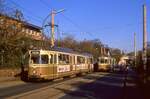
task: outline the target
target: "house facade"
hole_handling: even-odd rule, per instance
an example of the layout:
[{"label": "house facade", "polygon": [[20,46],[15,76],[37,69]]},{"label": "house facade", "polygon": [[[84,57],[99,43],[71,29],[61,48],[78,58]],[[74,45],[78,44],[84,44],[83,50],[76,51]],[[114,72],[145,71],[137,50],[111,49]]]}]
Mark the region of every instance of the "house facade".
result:
[{"label": "house facade", "polygon": [[[21,35],[22,35],[26,37],[28,37],[35,40],[44,40],[44,37],[41,31],[42,29],[41,27],[34,25],[24,21],[21,21],[15,18],[10,17],[5,15],[0,14],[0,28],[4,28],[2,29],[6,28],[8,29],[9,27],[10,31],[14,30],[17,30],[20,34]],[[11,30],[10,28],[11,26]],[[10,33],[12,32],[8,32]]]}]

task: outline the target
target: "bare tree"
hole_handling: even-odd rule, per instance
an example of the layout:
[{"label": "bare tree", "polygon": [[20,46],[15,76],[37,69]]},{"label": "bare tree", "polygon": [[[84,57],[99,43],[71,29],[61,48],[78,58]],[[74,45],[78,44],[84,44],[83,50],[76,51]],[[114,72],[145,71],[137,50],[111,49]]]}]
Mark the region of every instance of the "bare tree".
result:
[{"label": "bare tree", "polygon": [[[2,56],[4,57],[0,57],[1,58],[2,58],[4,63],[9,63],[10,61],[10,64],[15,64],[21,60],[17,57],[20,57],[20,54],[22,50],[21,51],[22,46],[22,42],[21,40],[24,36],[25,35],[24,32],[22,32],[23,23],[20,18],[18,21],[17,13],[18,14],[17,10],[15,11],[17,12],[11,11],[15,13],[7,13],[6,7],[4,3],[5,3],[4,0],[0,0],[0,52],[1,56]],[[4,65],[1,60],[0,63]],[[12,15],[16,15],[17,16],[12,16]]]}]

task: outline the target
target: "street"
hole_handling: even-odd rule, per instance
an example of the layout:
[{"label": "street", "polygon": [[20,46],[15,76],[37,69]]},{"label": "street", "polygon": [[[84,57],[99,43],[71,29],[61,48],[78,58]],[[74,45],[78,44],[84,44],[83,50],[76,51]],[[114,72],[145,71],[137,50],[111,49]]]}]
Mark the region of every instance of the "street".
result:
[{"label": "street", "polygon": [[133,75],[128,74],[126,85],[126,87],[124,87],[124,76],[123,74],[115,73],[108,73],[96,72],[98,73],[93,73],[85,75],[86,76],[71,78],[67,78],[62,80],[58,80],[47,82],[37,82],[39,83],[33,82],[28,82],[28,83],[20,81],[2,82],[0,85],[0,98],[16,99],[16,98],[27,99],[34,98],[39,99],[43,98],[41,99],[71,99],[69,98],[76,99],[86,99],[84,98],[93,99],[135,99],[133,98],[139,99],[143,99],[142,95],[140,91],[137,87]]},{"label": "street", "polygon": [[149,18],[150,0],[116,0],[118,1],[110,0],[67,0],[0,0],[0,75],[0,99],[75,99],[150,99],[150,49],[149,30],[150,22]]}]

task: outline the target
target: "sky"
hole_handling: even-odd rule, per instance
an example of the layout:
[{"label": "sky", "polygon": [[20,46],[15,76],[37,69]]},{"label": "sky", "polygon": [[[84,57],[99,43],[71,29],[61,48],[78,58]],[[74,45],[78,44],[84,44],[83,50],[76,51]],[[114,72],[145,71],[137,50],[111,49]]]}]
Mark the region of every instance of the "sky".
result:
[{"label": "sky", "polygon": [[[134,50],[133,45],[134,47],[134,31],[137,35],[137,48],[138,50],[142,49],[143,29],[143,18],[142,13],[143,15],[143,10],[142,5],[146,3],[147,9],[147,23],[148,41],[150,38],[149,34],[150,30],[150,0],[5,0],[8,5],[13,8],[17,8],[21,10],[23,13],[26,20],[27,21],[38,26],[42,26],[43,22],[47,15],[49,15],[53,9],[57,11],[61,9],[65,9],[63,12],[56,14],[55,19],[55,24],[59,25],[59,32],[60,30],[59,36],[62,37],[69,35],[73,37],[77,40],[85,40],[83,39],[89,40],[98,39],[103,43],[108,45],[109,47],[122,49],[123,50],[127,52],[129,52]],[[46,22],[50,21],[51,17],[49,17]],[[57,32],[56,35],[58,35]]]}]

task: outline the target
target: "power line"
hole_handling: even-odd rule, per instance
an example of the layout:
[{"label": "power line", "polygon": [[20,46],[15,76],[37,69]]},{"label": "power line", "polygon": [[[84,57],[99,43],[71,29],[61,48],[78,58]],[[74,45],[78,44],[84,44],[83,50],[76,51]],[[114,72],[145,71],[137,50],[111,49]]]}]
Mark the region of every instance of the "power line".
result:
[{"label": "power line", "polygon": [[39,18],[37,19],[44,20],[42,18],[36,15],[33,15],[33,11],[32,13],[31,11],[26,9],[15,2],[11,0],[8,0],[15,5],[15,6],[20,8],[25,11],[29,14],[33,16],[34,17]]},{"label": "power line", "polygon": [[41,0],[39,0],[45,7],[46,8],[47,8],[50,9],[48,8],[52,9],[52,6],[47,4],[45,1]]},{"label": "power line", "polygon": [[69,18],[66,16],[62,14],[63,17],[71,23],[77,28],[80,30],[81,30],[81,28]]},{"label": "power line", "polygon": [[[24,14],[26,13],[23,14],[25,18],[26,16],[28,19],[32,19],[33,21],[40,22],[41,24],[42,21],[35,17],[30,15],[31,14]],[[7,5],[5,5],[6,9],[5,7],[6,11],[6,13],[10,13],[16,11],[17,8],[14,8]]]},{"label": "power line", "polygon": [[[82,30],[79,25],[74,22],[68,17],[62,14],[63,17],[71,23],[77,28],[81,31],[82,31]],[[83,33],[88,33],[91,37],[92,35],[92,34],[88,32],[80,32]]]}]

